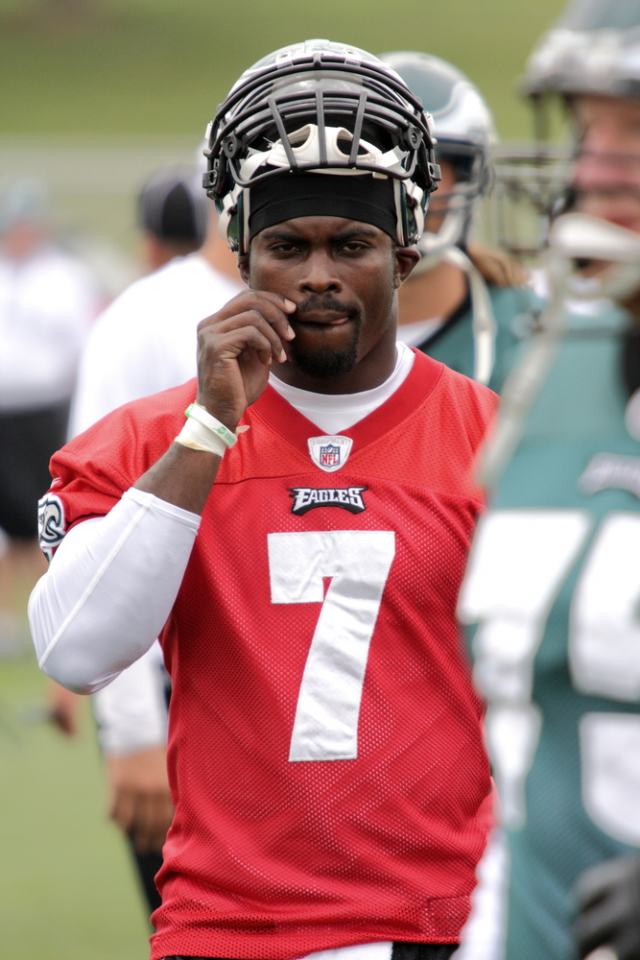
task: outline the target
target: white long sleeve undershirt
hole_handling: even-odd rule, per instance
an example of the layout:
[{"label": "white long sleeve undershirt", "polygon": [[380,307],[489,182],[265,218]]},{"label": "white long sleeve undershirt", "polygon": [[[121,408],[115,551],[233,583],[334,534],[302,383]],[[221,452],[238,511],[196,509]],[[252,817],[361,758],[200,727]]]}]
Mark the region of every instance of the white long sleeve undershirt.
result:
[{"label": "white long sleeve undershirt", "polygon": [[62,541],[47,573],[37,584],[29,603],[29,619],[39,664],[47,675],[69,689],[82,693],[91,693],[101,688],[149,649],[165,624],[179,590],[200,523],[200,517],[151,495],[133,488],[126,492],[107,517],[87,520],[73,528]]}]

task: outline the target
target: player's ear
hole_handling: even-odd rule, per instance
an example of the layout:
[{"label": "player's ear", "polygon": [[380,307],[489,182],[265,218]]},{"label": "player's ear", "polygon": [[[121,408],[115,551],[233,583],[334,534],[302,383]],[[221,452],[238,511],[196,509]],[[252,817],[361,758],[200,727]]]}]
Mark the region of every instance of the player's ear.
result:
[{"label": "player's ear", "polygon": [[394,286],[397,289],[408,277],[420,259],[420,255],[416,249],[412,247],[403,247],[396,245],[394,248],[395,259]]},{"label": "player's ear", "polygon": [[238,255],[238,268],[241,278],[248,286],[249,284],[250,267],[249,262],[250,254],[248,253]]}]

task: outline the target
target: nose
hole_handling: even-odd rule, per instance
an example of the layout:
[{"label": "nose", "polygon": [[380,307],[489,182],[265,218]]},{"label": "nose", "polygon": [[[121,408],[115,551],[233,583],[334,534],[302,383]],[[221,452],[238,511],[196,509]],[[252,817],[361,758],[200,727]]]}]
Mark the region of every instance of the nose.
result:
[{"label": "nose", "polygon": [[311,251],[305,259],[299,281],[299,289],[304,292],[310,292],[316,294],[330,292],[337,293],[342,289],[342,285],[335,260],[326,249],[316,249]]}]

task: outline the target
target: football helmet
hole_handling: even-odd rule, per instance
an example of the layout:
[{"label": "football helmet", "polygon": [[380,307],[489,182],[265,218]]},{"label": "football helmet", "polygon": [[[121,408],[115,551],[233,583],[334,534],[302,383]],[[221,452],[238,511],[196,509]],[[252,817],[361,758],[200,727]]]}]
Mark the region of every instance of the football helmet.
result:
[{"label": "football helmet", "polygon": [[398,244],[416,244],[422,232],[428,199],[439,178],[431,120],[416,97],[389,66],[364,50],[325,40],[310,40],[277,50],[250,67],[235,84],[206,131],[207,170],[202,181],[209,197],[215,201],[220,217],[220,231],[233,250],[248,251],[251,187],[271,177],[283,177],[303,171],[337,175],[389,177],[394,184]]},{"label": "football helmet", "polygon": [[396,51],[382,54],[380,58],[400,75],[414,95],[420,98],[425,109],[431,115],[437,140],[436,155],[438,160],[445,160],[452,164],[457,178],[455,190],[434,199],[439,209],[444,209],[445,217],[436,237],[425,232],[420,244],[421,253],[430,252],[438,248],[452,245],[465,246],[470,225],[474,201],[488,190],[491,180],[490,152],[498,142],[492,115],[480,92],[463,73],[451,64],[435,56],[415,51]]},{"label": "football helmet", "polygon": [[538,97],[547,93],[571,94],[580,93],[596,93],[617,96],[640,97],[640,0],[571,0],[563,14],[550,30],[545,33],[530,55],[523,84],[524,92],[530,96]]},{"label": "football helmet", "polygon": [[640,0],[570,0],[562,15],[537,43],[527,62],[520,90],[529,98],[533,111],[535,144],[524,150],[512,151],[496,158],[495,224],[498,241],[515,253],[534,254],[546,245],[551,219],[571,206],[572,194],[568,187],[575,144],[563,146],[549,143],[553,105],[558,101],[566,114],[566,103],[572,95],[588,93],[622,97],[640,97]]},{"label": "football helmet", "polygon": [[451,64],[435,56],[415,51],[397,51],[382,54],[381,59],[396,71],[415,95],[419,97],[432,118],[436,140],[436,158],[452,164],[456,177],[456,186],[448,193],[437,196],[433,206],[445,214],[436,234],[426,230],[417,245],[422,259],[414,271],[415,276],[432,268],[443,260],[452,263],[467,275],[472,300],[473,328],[475,354],[474,379],[485,384],[489,381],[493,367],[496,326],[490,299],[484,279],[465,251],[475,201],[486,192],[491,182],[490,152],[498,141],[492,114],[479,91],[464,74]]}]

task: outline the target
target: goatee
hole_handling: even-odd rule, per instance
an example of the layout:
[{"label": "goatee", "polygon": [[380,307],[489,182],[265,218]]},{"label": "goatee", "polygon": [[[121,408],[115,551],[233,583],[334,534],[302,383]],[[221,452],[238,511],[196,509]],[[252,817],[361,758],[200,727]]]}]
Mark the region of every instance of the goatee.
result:
[{"label": "goatee", "polygon": [[357,323],[351,343],[347,346],[339,350],[324,345],[313,351],[300,348],[298,339],[294,339],[289,345],[290,360],[295,367],[311,378],[326,379],[343,375],[352,371],[356,365],[358,353],[359,329],[360,325]]}]

